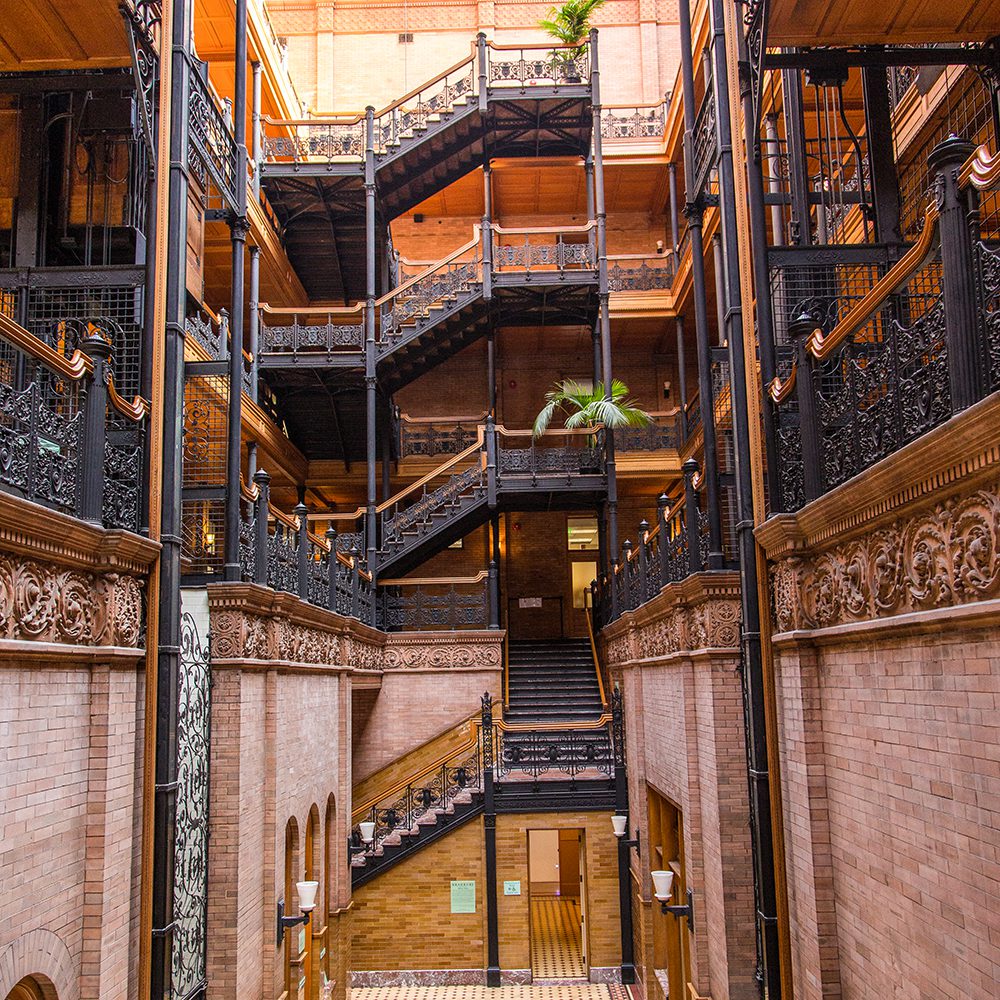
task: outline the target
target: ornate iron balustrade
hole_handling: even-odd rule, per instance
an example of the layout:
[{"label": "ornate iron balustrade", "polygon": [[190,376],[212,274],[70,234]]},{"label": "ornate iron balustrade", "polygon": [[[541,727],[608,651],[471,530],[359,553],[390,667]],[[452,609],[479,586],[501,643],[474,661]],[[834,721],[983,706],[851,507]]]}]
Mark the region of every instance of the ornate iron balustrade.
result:
[{"label": "ornate iron balustrade", "polygon": [[706,191],[711,172],[716,163],[718,154],[715,103],[713,90],[709,88],[706,92],[696,117],[693,131],[692,146],[692,161],[695,191],[700,192]]},{"label": "ornate iron balustrade", "polygon": [[329,529],[324,540],[309,533],[307,508],[302,504],[295,508],[295,517],[289,517],[269,504],[269,475],[260,469],[255,475],[252,489],[241,486],[240,561],[243,579],[296,595],[303,600],[373,625],[377,624],[377,610],[372,577],[364,567],[360,550],[353,543],[347,556],[341,551],[336,530]]},{"label": "ornate iron balustrade", "polygon": [[[591,225],[557,232],[532,230],[511,230],[493,227],[492,232],[493,239],[492,258],[493,270],[498,272],[504,270],[543,271],[591,270],[597,267],[595,248],[588,238]],[[577,240],[567,239],[567,235],[575,236]]]},{"label": "ornate iron balustrade", "polygon": [[216,105],[200,66],[189,59],[190,94],[187,112],[190,168],[204,179],[206,172],[228,206],[235,209],[240,203],[241,194],[246,182],[246,176],[241,176],[239,151],[226,120]]},{"label": "ornate iron balustrade", "polygon": [[592,603],[596,628],[603,627],[615,620],[624,612],[636,609],[655,597],[667,583],[677,582],[694,573],[702,571],[708,564],[708,515],[700,509],[698,492],[695,483],[698,476],[698,463],[690,458],[684,465],[684,490],[680,497],[673,500],[664,493],[659,497],[654,527],[644,520],[638,525],[638,542],[634,545],[629,539],[623,543],[621,557],[611,572],[592,584]]},{"label": "ornate iron balustrade", "polygon": [[262,137],[262,150],[265,160],[273,162],[331,162],[343,159],[360,160],[364,156],[366,136],[366,124],[363,116],[347,117],[342,119],[300,120],[280,120],[264,116],[263,121],[266,128],[274,130],[278,133],[266,132]]},{"label": "ornate iron balustrade", "polygon": [[380,619],[385,630],[405,630],[483,628],[488,627],[488,574],[484,571],[478,577],[464,580],[447,580],[437,583],[432,579],[422,580],[416,583],[404,580],[385,585],[386,589],[380,595]]},{"label": "ornate iron balustrade", "polygon": [[119,395],[111,368],[111,346],[94,323],[63,322],[62,346],[72,351],[70,356],[40,340],[4,313],[0,313],[0,489],[103,526],[138,530],[143,439],[138,427],[148,414],[148,404],[137,397],[130,404]]},{"label": "ornate iron balustrade", "polygon": [[650,105],[635,105],[629,106],[603,105],[601,117],[601,135],[606,140],[658,139],[663,137],[670,98],[669,94],[661,103]]},{"label": "ornate iron balustrade", "polygon": [[399,425],[399,457],[421,456],[454,455],[464,451],[476,441],[479,424],[487,417],[485,413],[473,417],[445,417],[438,419],[414,419],[403,413]]},{"label": "ornate iron balustrade", "polygon": [[376,115],[374,122],[374,147],[377,155],[384,156],[392,153],[407,141],[421,135],[433,123],[442,119],[456,110],[459,104],[476,97],[475,57],[471,57]]},{"label": "ornate iron balustrade", "polygon": [[676,274],[676,261],[672,250],[662,254],[646,255],[609,255],[608,283],[610,292],[648,291],[670,289]]},{"label": "ornate iron balustrade", "polygon": [[404,507],[401,500],[392,502],[382,514],[381,527],[382,549],[389,549],[404,542],[404,533],[423,534],[431,527],[435,515],[452,514],[469,502],[482,495],[486,487],[485,469],[480,461],[475,461],[471,467],[449,478],[440,486],[433,490],[428,490],[429,480],[423,481],[421,491],[415,501],[408,495],[409,503]]},{"label": "ornate iron balustrade", "polygon": [[224,360],[228,357],[229,347],[229,323],[227,310],[222,309],[217,316],[209,313],[204,313],[199,310],[185,318],[185,334],[194,337],[206,349],[213,360]]},{"label": "ornate iron balustrade", "polygon": [[[797,301],[786,330],[793,344],[777,353],[781,371],[768,390],[774,413],[776,456],[782,489],[771,497],[772,508],[794,509],[855,476],[998,387],[996,302],[998,281],[995,249],[975,238],[968,219],[979,202],[968,190],[988,191],[1000,186],[1000,157],[992,157],[982,148],[969,157],[971,146],[953,138],[936,147],[931,160],[937,175],[935,202],[928,207],[921,239],[886,274],[869,273],[854,294],[846,277],[857,271],[858,263],[838,261],[833,248],[831,264],[812,278],[812,295]],[[793,287],[791,276],[786,276],[784,292]]]},{"label": "ornate iron balustrade", "polygon": [[681,445],[681,427],[678,419],[679,411],[675,409],[668,412],[650,414],[652,421],[644,427],[623,428],[615,431],[615,447],[618,452],[667,450],[668,449],[678,450]]},{"label": "ornate iron balustrade", "polygon": [[[535,439],[530,432],[511,431],[497,427],[497,474],[499,482],[512,477],[529,477],[534,480],[540,477],[564,477],[568,485],[574,476],[603,476],[605,466],[604,435],[601,429],[590,432],[574,433],[550,431],[541,439]],[[560,439],[566,442],[578,441],[583,436],[587,443],[580,445],[570,443],[554,444]],[[515,447],[517,441],[528,441],[525,447]]]},{"label": "ornate iron balustrade", "polygon": [[586,45],[573,47],[557,45],[547,48],[528,46],[505,46],[489,43],[488,78],[490,87],[517,87],[524,88],[541,85],[557,86],[579,84],[590,79],[590,60]]},{"label": "ornate iron balustrade", "polygon": [[[362,312],[358,309],[351,310],[279,309],[263,304],[260,308],[261,321],[260,325],[259,354],[264,355],[278,355],[296,358],[307,355],[332,355],[346,350],[355,352],[363,350],[365,337]],[[321,318],[322,322],[302,322],[306,318]],[[350,322],[336,322],[339,318]],[[287,318],[288,322],[281,322],[281,318]]]},{"label": "ornate iron balustrade", "polygon": [[592,780],[610,779],[614,775],[615,762],[610,732],[607,726],[589,730],[574,728],[549,731],[542,729],[522,731],[495,725],[496,780],[528,778],[535,782],[542,778],[568,778],[572,781],[582,778]]},{"label": "ornate iron balustrade", "polygon": [[[460,803],[470,803],[483,789],[483,775],[479,732],[477,727],[474,739],[447,757],[445,761],[415,775],[406,783],[365,804],[353,812],[350,848],[356,859],[352,862],[355,867],[377,863],[386,847],[418,832],[421,819],[435,824],[438,815],[451,811]],[[371,822],[374,826],[373,836],[367,843],[361,838],[361,822]]]}]

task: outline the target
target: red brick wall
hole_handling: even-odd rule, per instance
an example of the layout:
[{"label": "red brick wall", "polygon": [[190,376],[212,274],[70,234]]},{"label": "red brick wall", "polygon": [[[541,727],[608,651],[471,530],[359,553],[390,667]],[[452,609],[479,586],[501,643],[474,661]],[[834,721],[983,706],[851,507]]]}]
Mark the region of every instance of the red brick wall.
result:
[{"label": "red brick wall", "polygon": [[913,635],[880,622],[878,630],[813,646],[806,642],[783,641],[776,658],[795,981],[799,997],[895,995],[903,983],[908,996],[994,998],[1000,976],[1000,913],[995,906],[1000,880],[996,851],[1000,805],[1000,647],[992,612],[984,609],[980,622],[944,623]]}]

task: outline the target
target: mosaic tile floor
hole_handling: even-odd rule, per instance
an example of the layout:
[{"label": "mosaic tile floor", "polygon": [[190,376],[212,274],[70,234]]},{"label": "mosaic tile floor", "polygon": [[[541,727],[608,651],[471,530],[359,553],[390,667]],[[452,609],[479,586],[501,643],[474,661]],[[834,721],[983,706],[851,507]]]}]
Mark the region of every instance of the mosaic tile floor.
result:
[{"label": "mosaic tile floor", "polygon": [[508,985],[492,988],[481,985],[451,986],[391,986],[350,989],[350,1000],[632,1000],[626,986],[579,983],[556,985]]},{"label": "mosaic tile floor", "polygon": [[581,933],[579,900],[571,898],[544,897],[531,899],[531,953],[533,979],[538,980],[553,980],[586,979],[586,972],[581,955]]}]

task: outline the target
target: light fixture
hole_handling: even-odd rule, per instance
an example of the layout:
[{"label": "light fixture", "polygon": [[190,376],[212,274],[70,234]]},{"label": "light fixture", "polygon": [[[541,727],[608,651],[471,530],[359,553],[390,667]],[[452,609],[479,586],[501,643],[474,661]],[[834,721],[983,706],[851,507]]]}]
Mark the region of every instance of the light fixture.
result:
[{"label": "light fixture", "polygon": [[671,897],[674,878],[674,872],[667,870],[658,870],[650,872],[654,887],[653,895],[661,905],[661,911],[665,914],[670,914],[677,918],[686,917],[689,930],[694,932],[693,893],[691,889],[686,890],[686,905],[672,905],[668,902]]},{"label": "light fixture", "polygon": [[375,833],[375,823],[372,821],[364,821],[359,824],[359,829],[362,841],[370,846],[373,841]]},{"label": "light fixture", "polygon": [[279,900],[277,904],[277,943],[279,948],[283,942],[286,929],[301,924],[309,924],[311,913],[315,908],[319,885],[318,881],[302,881],[296,883],[296,892],[298,896],[301,915],[293,917],[286,916],[284,912],[284,900]]},{"label": "light fixture", "polygon": [[625,839],[627,834],[628,818],[627,814],[614,814],[611,818],[615,836],[619,841],[620,848],[626,852],[630,848],[634,848],[639,856],[640,853],[639,832],[637,829],[635,839]]}]

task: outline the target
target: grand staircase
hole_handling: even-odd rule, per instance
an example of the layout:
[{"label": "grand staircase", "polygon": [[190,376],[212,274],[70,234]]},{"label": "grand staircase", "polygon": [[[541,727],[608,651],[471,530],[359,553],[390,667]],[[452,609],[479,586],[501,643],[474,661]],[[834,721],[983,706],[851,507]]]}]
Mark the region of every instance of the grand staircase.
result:
[{"label": "grand staircase", "polygon": [[565,639],[560,640],[510,640],[508,651],[508,703],[504,718],[508,723],[544,725],[559,723],[595,722],[605,711],[589,639]]}]

